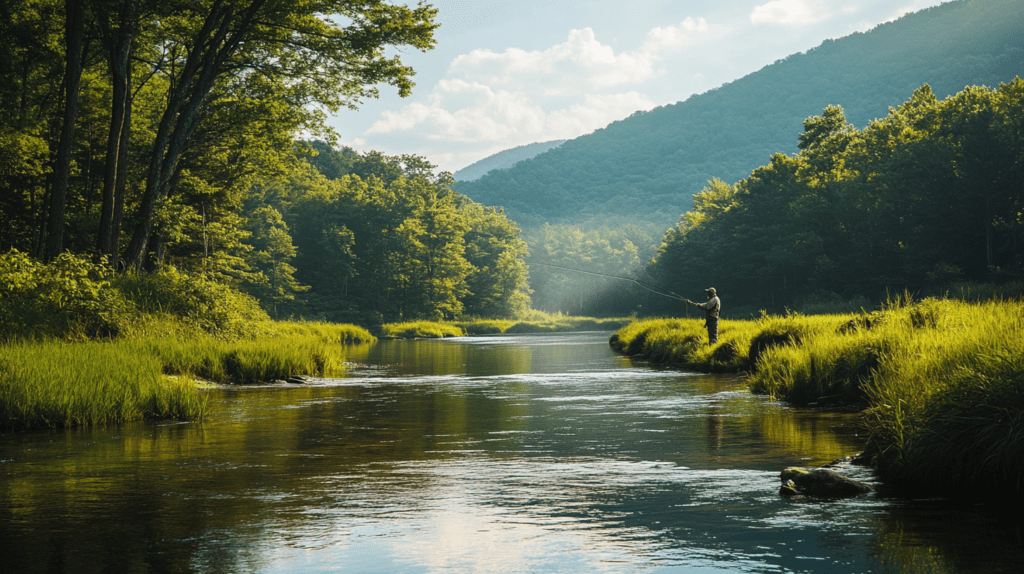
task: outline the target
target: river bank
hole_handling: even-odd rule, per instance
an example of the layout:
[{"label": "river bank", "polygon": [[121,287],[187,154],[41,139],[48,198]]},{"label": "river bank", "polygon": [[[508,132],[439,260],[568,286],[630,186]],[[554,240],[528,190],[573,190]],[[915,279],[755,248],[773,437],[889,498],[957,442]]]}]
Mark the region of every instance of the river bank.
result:
[{"label": "river bank", "polygon": [[862,411],[861,421],[868,433],[867,451],[883,480],[919,494],[941,494],[980,499],[1021,500],[1024,471],[1024,303],[1001,301],[966,303],[956,300],[928,299],[916,302],[903,299],[891,302],[878,312],[840,315],[765,317],[751,321],[721,321],[719,343],[710,348],[700,320],[660,319],[637,321],[616,332],[609,343],[616,351],[660,364],[708,372],[748,371],[750,390],[804,406],[852,406]]},{"label": "river bank", "polygon": [[[374,342],[377,338],[368,329],[354,325],[296,321],[261,321],[237,322],[232,332],[217,334],[151,316],[117,338],[85,341],[75,337],[11,340],[0,345],[0,429],[62,428],[124,422],[145,418],[199,420],[208,415],[208,400],[199,388],[206,382],[221,384],[249,384],[291,379],[298,376],[331,377],[343,374],[351,345]],[[541,315],[524,320],[474,320],[455,322],[412,322],[384,324],[379,329],[382,338],[436,338],[472,334],[533,333],[612,329],[629,321]]]},{"label": "river bank", "polygon": [[199,388],[202,381],[224,384],[241,384],[282,380],[301,375],[328,377],[344,372],[347,345],[376,340],[366,329],[351,325],[298,322],[267,322],[257,325],[260,333],[254,337],[226,339],[202,333],[126,338],[114,340],[73,342],[62,340],[8,342],[0,345],[0,429],[15,430],[125,422],[145,418],[200,420],[208,413],[208,401]]}]

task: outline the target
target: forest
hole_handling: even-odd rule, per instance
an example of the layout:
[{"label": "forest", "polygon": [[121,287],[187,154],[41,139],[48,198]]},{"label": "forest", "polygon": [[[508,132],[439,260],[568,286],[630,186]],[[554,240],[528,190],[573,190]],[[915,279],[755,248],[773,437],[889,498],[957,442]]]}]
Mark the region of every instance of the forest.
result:
[{"label": "forest", "polygon": [[517,227],[498,209],[484,207],[453,191],[450,174],[435,175],[424,158],[335,150],[326,114],[353,109],[385,87],[410,94],[414,72],[388,50],[399,48],[426,51],[434,47],[435,8],[395,6],[378,0],[339,3],[320,0],[177,1],[101,0],[13,0],[0,5],[0,249],[48,263],[69,255],[124,273],[146,274],[170,269],[254,295],[272,316],[379,324],[382,320],[451,318],[456,315],[505,316],[529,306],[523,245]]},{"label": "forest", "polygon": [[[734,313],[809,309],[816,303],[862,301],[865,306],[904,291],[926,293],[965,283],[1001,284],[1019,295],[1024,274],[1024,82],[1019,77],[996,88],[971,87],[940,101],[926,83],[906,101],[860,131],[848,123],[841,106],[830,106],[804,121],[804,130],[798,137],[798,154],[774,154],[769,162],[732,186],[715,178],[694,198],[695,205],[666,236],[655,261],[645,269],[644,277],[655,284],[679,287],[681,293],[696,293],[713,284]],[[623,293],[620,298],[632,302],[641,295]]]}]

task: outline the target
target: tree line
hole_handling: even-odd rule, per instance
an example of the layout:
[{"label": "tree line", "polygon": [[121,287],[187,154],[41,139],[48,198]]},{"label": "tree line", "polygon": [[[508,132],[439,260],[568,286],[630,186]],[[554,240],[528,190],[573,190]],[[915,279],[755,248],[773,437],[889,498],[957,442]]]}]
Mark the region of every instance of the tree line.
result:
[{"label": "tree line", "polygon": [[926,83],[906,101],[860,131],[847,122],[841,106],[827,106],[821,114],[805,120],[796,155],[779,154],[732,186],[716,178],[694,197],[694,206],[668,234],[645,275],[660,284],[679,286],[686,294],[714,284],[735,310],[798,308],[810,297],[852,298],[861,295],[877,301],[888,290],[927,290],[959,281],[1002,282],[1024,280],[1024,82],[1019,77],[996,88],[970,87],[940,102]]},{"label": "tree line", "polygon": [[368,324],[405,319],[451,319],[458,316],[513,317],[530,308],[525,242],[520,238],[520,228],[500,210],[475,203],[450,188],[454,181],[449,173],[433,174],[434,166],[417,156],[388,156],[375,152],[359,154],[347,148],[338,150],[320,141],[308,143],[307,169],[258,187],[249,200],[261,216],[251,218],[254,246],[260,258],[258,266],[266,280],[259,293],[262,300],[281,306],[275,313],[338,321],[351,321]]}]

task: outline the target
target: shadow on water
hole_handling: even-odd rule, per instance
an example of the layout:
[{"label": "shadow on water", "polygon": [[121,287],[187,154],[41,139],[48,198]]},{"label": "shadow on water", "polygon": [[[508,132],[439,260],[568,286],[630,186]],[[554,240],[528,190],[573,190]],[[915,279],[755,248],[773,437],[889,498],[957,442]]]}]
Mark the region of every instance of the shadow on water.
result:
[{"label": "shadow on water", "polygon": [[[605,332],[420,341],[387,341],[351,349],[353,365],[346,377],[303,385],[212,389],[215,414],[203,424],[142,423],[104,428],[0,435],[0,552],[8,572],[302,572],[334,569],[349,572],[544,572],[565,571],[966,573],[1012,571],[1023,561],[1020,527],[947,502],[902,500],[876,494],[838,501],[792,501],[778,496],[778,470],[789,465],[817,466],[860,450],[854,414],[791,408],[746,393],[743,379],[651,369],[610,353]],[[842,472],[873,483],[870,470],[846,466]]]}]

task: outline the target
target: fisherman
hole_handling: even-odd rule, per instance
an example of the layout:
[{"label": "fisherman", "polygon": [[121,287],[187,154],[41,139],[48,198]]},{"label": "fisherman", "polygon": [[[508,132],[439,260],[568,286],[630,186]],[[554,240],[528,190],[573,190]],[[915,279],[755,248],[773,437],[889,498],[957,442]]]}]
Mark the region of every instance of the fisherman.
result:
[{"label": "fisherman", "polygon": [[721,304],[720,300],[717,296],[715,287],[705,289],[708,301],[704,303],[696,303],[686,298],[686,304],[693,305],[706,311],[706,317],[705,326],[708,332],[709,340],[709,345],[713,345],[717,343],[718,337],[718,327],[719,315]]}]

